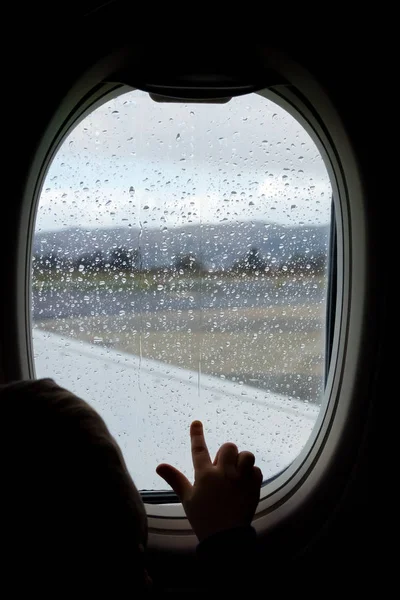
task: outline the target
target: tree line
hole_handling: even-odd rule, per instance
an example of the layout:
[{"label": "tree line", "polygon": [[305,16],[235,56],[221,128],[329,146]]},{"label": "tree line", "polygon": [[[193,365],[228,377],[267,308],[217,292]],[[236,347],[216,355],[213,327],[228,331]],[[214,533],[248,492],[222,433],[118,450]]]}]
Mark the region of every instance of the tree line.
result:
[{"label": "tree line", "polygon": [[[117,247],[106,256],[100,251],[85,253],[72,260],[53,251],[43,254],[34,254],[32,264],[33,272],[43,274],[58,271],[74,271],[91,273],[109,271],[138,272],[166,272],[171,271],[186,274],[198,275],[209,272],[203,261],[191,253],[183,253],[177,256],[172,264],[156,268],[143,268],[142,254],[138,248],[133,250],[123,247]],[[264,273],[300,272],[307,271],[314,273],[320,273],[325,270],[326,262],[326,254],[321,252],[313,255],[294,254],[282,263],[265,259],[258,248],[253,246],[240,258],[233,263],[230,269],[223,269],[234,274],[249,273],[259,274]]]}]

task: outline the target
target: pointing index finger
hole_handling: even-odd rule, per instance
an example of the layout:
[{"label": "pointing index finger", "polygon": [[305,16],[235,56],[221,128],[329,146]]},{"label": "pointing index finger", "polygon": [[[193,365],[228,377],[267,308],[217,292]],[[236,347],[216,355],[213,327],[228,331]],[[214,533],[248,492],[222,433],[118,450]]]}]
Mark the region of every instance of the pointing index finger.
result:
[{"label": "pointing index finger", "polygon": [[191,443],[192,457],[194,469],[195,471],[200,469],[211,464],[211,461],[208,449],[205,440],[202,423],[199,421],[194,421],[191,425],[190,429]]}]

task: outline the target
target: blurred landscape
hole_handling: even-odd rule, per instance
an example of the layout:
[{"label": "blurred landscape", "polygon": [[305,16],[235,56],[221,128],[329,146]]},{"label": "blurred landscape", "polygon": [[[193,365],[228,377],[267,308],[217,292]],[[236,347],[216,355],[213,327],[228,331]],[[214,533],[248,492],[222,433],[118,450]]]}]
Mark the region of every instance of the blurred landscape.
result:
[{"label": "blurred landscape", "polygon": [[327,282],[326,273],[329,226],[309,226],[287,227],[271,223],[244,222],[216,225],[190,225],[183,228],[136,229],[132,228],[85,229],[77,228],[36,233],[33,249],[32,282],[34,327],[67,335],[72,338],[116,349],[201,373],[205,373],[312,402],[319,402],[323,394],[324,371],[324,338]]}]

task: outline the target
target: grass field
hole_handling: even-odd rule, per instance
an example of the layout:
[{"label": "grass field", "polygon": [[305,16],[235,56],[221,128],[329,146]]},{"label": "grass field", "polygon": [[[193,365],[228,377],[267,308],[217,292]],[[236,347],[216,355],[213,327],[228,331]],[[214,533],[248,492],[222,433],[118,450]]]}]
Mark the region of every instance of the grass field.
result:
[{"label": "grass field", "polygon": [[324,368],[324,329],[325,307],[318,303],[313,305],[281,306],[252,308],[143,312],[141,314],[87,317],[36,321],[35,326],[41,329],[69,336],[76,339],[157,360],[195,371],[233,379],[265,389],[270,389],[312,401],[318,401],[321,394]]},{"label": "grass field", "polygon": [[299,280],[313,280],[317,286],[325,285],[325,277],[320,273],[299,272],[294,276],[291,272],[261,273],[257,275],[246,273],[239,274],[232,272],[213,272],[194,275],[182,275],[177,271],[165,274],[161,272],[134,272],[103,270],[97,271],[79,271],[73,268],[70,273],[57,270],[44,272],[36,271],[32,274],[32,290],[37,292],[48,291],[66,291],[77,289],[91,291],[103,288],[114,291],[131,290],[148,290],[157,289],[157,286],[162,285],[166,291],[171,291],[190,288],[195,291],[202,287],[214,284],[217,280],[231,284],[238,281],[272,281],[278,286],[295,278]]}]

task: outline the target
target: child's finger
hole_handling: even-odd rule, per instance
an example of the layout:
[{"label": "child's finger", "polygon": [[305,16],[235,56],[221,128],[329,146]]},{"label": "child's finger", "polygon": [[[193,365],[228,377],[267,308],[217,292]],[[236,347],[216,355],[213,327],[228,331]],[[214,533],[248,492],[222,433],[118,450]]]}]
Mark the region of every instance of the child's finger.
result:
[{"label": "child's finger", "polygon": [[191,443],[192,454],[193,464],[195,471],[200,470],[206,466],[211,465],[211,461],[208,449],[205,440],[202,423],[199,421],[194,421],[191,425],[190,429]]},{"label": "child's finger", "polygon": [[190,495],[192,490],[192,486],[186,477],[178,470],[174,467],[170,465],[166,464],[162,464],[157,467],[156,471],[158,475],[164,479],[167,483],[174,491],[182,502]]}]

